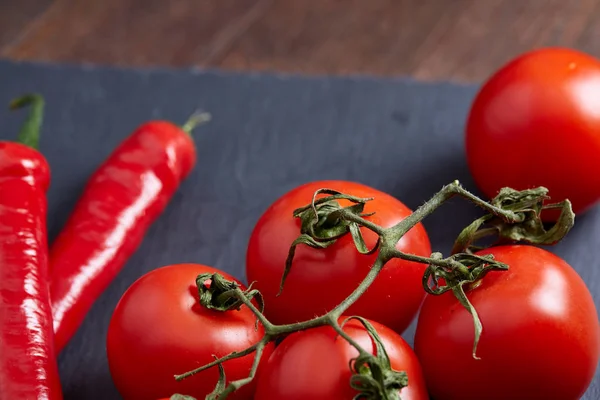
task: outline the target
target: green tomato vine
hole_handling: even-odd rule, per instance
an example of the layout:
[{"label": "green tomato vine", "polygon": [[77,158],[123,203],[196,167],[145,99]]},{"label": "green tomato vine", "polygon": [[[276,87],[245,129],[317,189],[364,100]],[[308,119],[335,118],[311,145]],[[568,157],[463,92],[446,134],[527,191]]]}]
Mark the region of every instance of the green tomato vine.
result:
[{"label": "green tomato vine", "polygon": [[[245,306],[253,312],[264,329],[264,335],[260,341],[242,351],[229,354],[194,370],[175,376],[175,380],[182,380],[209,368],[219,367],[220,378],[207,400],[225,399],[232,393],[253,380],[266,345],[289,333],[329,325],[359,353],[350,363],[352,375],[349,384],[358,392],[356,399],[380,400],[401,400],[400,390],[410,384],[406,372],[393,370],[384,347],[375,329],[364,319],[359,316],[348,317],[360,321],[374,341],[377,355],[368,352],[346,334],[338,320],[351,305],[358,300],[374,281],[387,262],[396,258],[427,264],[423,279],[423,290],[432,295],[440,295],[450,291],[472,316],[475,334],[472,357],[477,358],[477,346],[484,332],[484,328],[475,309],[469,301],[466,288],[474,287],[491,271],[506,271],[510,266],[494,260],[493,255],[479,256],[473,252],[485,248],[475,245],[482,239],[492,237],[496,239],[494,244],[518,242],[537,245],[554,244],[562,239],[574,225],[574,214],[569,200],[554,204],[545,204],[548,199],[546,188],[542,187],[520,191],[505,187],[488,203],[464,189],[456,180],[443,188],[404,220],[386,230],[366,219],[372,214],[363,214],[365,204],[372,199],[357,197],[326,188],[316,191],[310,203],[294,211],[292,217],[301,219],[301,229],[298,237],[291,245],[280,289],[285,290],[285,280],[292,267],[296,247],[302,245],[318,249],[327,248],[342,236],[351,234],[357,251],[363,254],[377,253],[375,261],[364,279],[348,297],[324,315],[308,320],[291,324],[274,325],[262,313],[263,303],[261,293],[250,287],[244,291],[236,282],[228,281],[219,274],[206,274],[198,276],[197,285],[202,306],[223,312],[231,312]],[[396,244],[407,232],[451,198],[457,196],[464,198],[484,210],[485,214],[467,226],[458,237],[448,258],[437,252],[426,258],[396,250]],[[254,353],[254,360],[248,376],[244,379],[227,382],[222,364],[229,360],[246,356]],[[547,229],[541,218],[542,210],[561,209],[560,218]],[[360,227],[378,234],[378,241],[372,249],[367,248]],[[338,200],[347,200],[352,204],[343,208]],[[190,398],[175,394],[171,400]]]}]

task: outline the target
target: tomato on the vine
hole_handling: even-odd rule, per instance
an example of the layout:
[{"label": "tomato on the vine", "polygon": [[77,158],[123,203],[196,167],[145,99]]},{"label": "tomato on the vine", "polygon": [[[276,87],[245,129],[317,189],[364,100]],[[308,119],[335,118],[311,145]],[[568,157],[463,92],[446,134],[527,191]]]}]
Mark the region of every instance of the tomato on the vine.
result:
[{"label": "tomato on the vine", "polygon": [[[239,310],[221,312],[208,309],[200,305],[196,279],[199,274],[218,272],[229,280],[239,282],[228,274],[208,266],[196,264],[177,264],[156,269],[141,277],[129,287],[120,300],[110,321],[107,338],[107,352],[110,371],[117,389],[126,400],[158,399],[180,393],[202,399],[213,390],[219,378],[218,368],[214,367],[180,381],[174,379],[174,374],[181,374],[214,361],[214,356],[221,357],[235,351],[241,351],[261,340],[264,331],[261,326],[255,330],[256,317],[245,305]],[[253,361],[253,354],[224,362],[223,366],[228,381],[247,378]],[[230,396],[235,399],[252,399],[254,384],[249,384]],[[270,344],[264,351],[267,358],[272,349]]]},{"label": "tomato on the vine", "polygon": [[548,187],[552,203],[568,199],[572,202],[574,213],[583,213],[600,200],[600,96],[600,61],[589,55],[575,50],[563,48],[543,48],[520,55],[495,72],[482,87],[474,99],[466,125],[466,150],[469,167],[478,186],[488,197],[493,198],[501,188],[507,186],[519,190],[542,186]]},{"label": "tomato on the vine", "polygon": [[476,352],[477,360],[472,355],[474,330],[472,317],[450,291],[438,296],[428,295],[420,312],[415,339],[415,351],[422,365],[430,394],[437,400],[551,399],[576,400],[582,396],[591,382],[598,364],[600,347],[600,331],[597,312],[592,296],[580,276],[563,260],[550,252],[537,247],[521,245],[507,245],[487,249],[476,254],[492,254],[496,260],[508,264],[508,271],[491,271],[474,286],[465,290],[467,297],[478,313],[483,326],[483,331]]},{"label": "tomato on the vine", "polygon": [[[276,348],[258,376],[254,400],[306,400],[345,400],[354,398],[359,393],[350,386],[351,371],[349,365],[351,360],[358,355],[358,351],[328,325],[291,334]],[[406,372],[409,385],[400,391],[401,399],[406,400],[428,400],[427,391],[419,362],[413,350],[400,335],[388,328],[374,321],[369,321],[379,336],[385,348],[393,370]],[[377,356],[373,339],[365,328],[358,320],[352,319],[345,323],[343,330],[366,351]],[[347,318],[343,317],[339,319],[340,324]]]},{"label": "tomato on the vine", "polygon": [[[385,228],[393,226],[411,214],[411,210],[400,201],[390,195],[359,183],[338,180],[334,181],[320,181],[304,184],[285,194],[272,204],[260,218],[251,235],[248,246],[246,270],[248,282],[254,282],[254,287],[260,290],[265,300],[265,314],[273,323],[291,323],[313,318],[332,309],[346,298],[364,278],[376,258],[376,254],[363,255],[358,252],[350,235],[346,234],[326,249],[314,249],[302,244],[297,247],[291,270],[281,294],[277,296],[290,247],[300,234],[300,221],[292,215],[294,210],[311,203],[314,194],[318,189],[327,188],[358,197],[374,199],[366,203],[364,213],[376,213],[365,218]],[[415,316],[424,297],[422,278],[426,265],[394,258],[387,263],[372,285],[356,303],[348,310],[349,314],[362,316],[382,323],[400,333],[405,330]],[[428,236],[423,225],[419,223],[403,236],[396,246],[401,251],[427,257],[432,253]],[[378,238],[376,234],[361,227],[368,248],[374,248]],[[351,204],[346,200],[340,200],[340,204],[344,206]]]}]

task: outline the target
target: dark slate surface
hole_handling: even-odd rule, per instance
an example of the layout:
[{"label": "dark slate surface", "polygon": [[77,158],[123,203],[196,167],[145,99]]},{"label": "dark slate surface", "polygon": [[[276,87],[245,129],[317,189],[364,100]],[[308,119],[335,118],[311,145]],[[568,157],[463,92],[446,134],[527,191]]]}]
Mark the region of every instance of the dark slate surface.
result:
[{"label": "dark slate surface", "polygon": [[[79,332],[60,357],[60,366],[66,399],[106,400],[119,398],[109,376],[105,353],[105,335],[111,312],[124,290],[146,271],[169,263],[200,262],[222,268],[243,279],[245,249],[253,224],[275,198],[299,184],[316,179],[344,179],[360,181],[397,196],[413,209],[446,183],[458,178],[470,190],[475,190],[465,163],[462,139],[463,122],[476,88],[443,83],[425,84],[403,79],[385,80],[366,78],[304,78],[284,76],[236,74],[217,72],[148,70],[136,71],[89,67],[19,64],[0,62],[0,102],[5,103],[26,91],[41,91],[48,103],[41,147],[52,167],[53,180],[49,194],[49,236],[54,238],[75,202],[87,178],[118,142],[149,117],[183,121],[198,107],[212,112],[213,122],[198,131],[199,162],[189,179],[185,181],[160,219],[153,225],[142,245],[121,274],[97,302]],[[579,219],[572,233],[554,250],[578,270],[588,284],[600,308],[600,246],[600,208]],[[457,199],[425,221],[435,249],[448,252],[453,238],[463,225],[478,215],[477,209]],[[13,115],[0,106],[1,139],[13,138],[24,115]],[[584,399],[600,399],[600,370]],[[412,342],[414,325],[404,336]]]}]

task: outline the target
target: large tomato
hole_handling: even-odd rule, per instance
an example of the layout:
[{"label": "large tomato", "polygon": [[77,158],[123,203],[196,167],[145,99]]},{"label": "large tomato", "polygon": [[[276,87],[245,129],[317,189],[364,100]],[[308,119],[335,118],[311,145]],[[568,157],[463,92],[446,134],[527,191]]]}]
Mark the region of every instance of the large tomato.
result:
[{"label": "large tomato", "polygon": [[[234,351],[240,351],[258,342],[263,334],[262,328],[255,330],[255,317],[248,308],[243,307],[238,311],[220,312],[206,309],[200,305],[195,280],[199,274],[218,272],[227,279],[234,280],[230,275],[208,266],[193,264],[178,264],[153,270],[139,279],[124,293],[115,310],[109,325],[107,340],[107,349],[110,371],[117,389],[126,400],[166,398],[177,392],[202,399],[213,390],[219,376],[217,367],[211,368],[179,382],[175,381],[174,376],[214,361],[213,355],[220,357]],[[228,381],[247,377],[254,357],[251,355],[228,361],[223,364]],[[254,385],[247,385],[233,395],[232,399],[252,399]],[[266,350],[266,358],[273,348],[269,346]]]},{"label": "large tomato", "polygon": [[466,150],[469,167],[479,188],[490,198],[495,196],[500,188],[506,186],[520,190],[540,186],[548,187],[552,201],[557,202],[568,198],[572,202],[575,213],[583,213],[600,199],[600,107],[600,61],[584,53],[564,48],[544,48],[523,54],[499,69],[482,87],[472,105],[466,127]]},{"label": "large tomato", "polygon": [[[349,361],[358,355],[357,350],[341,337],[330,326],[326,326],[290,334],[275,350],[258,377],[255,400],[307,400],[345,400],[352,399],[359,393],[350,387],[351,372],[349,368]],[[383,343],[390,360],[391,367],[396,371],[406,371],[408,379],[408,386],[402,389],[400,393],[403,400],[429,400],[419,361],[411,348],[397,333],[378,323],[370,321]],[[373,340],[361,323],[356,320],[349,320],[344,327],[344,331],[368,352],[376,354]],[[346,318],[342,317],[340,323]]]},{"label": "large tomato", "polygon": [[[342,181],[319,181],[303,185],[285,194],[269,207],[256,224],[249,241],[246,269],[248,282],[255,282],[255,287],[261,291],[265,299],[267,317],[274,323],[290,323],[308,319],[321,315],[335,307],[351,293],[366,275],[377,255],[360,255],[348,233],[327,249],[314,249],[302,244],[298,246],[292,266],[281,295],[277,296],[289,249],[292,243],[300,234],[300,220],[293,217],[293,210],[311,203],[315,191],[321,188],[328,188],[359,197],[375,197],[365,207],[364,213],[376,212],[368,220],[386,228],[394,225],[410,215],[411,211],[401,202],[390,195],[358,183]],[[388,262],[368,291],[348,310],[349,314],[360,315],[379,322],[401,333],[413,320],[424,297],[421,281],[426,265],[395,259]],[[430,241],[423,226],[419,223],[399,241],[397,248],[402,251],[428,257],[431,253]],[[372,248],[376,243],[377,235],[361,227],[368,248]],[[350,204],[342,200],[342,205]]]},{"label": "large tomato", "polygon": [[415,340],[415,350],[421,362],[430,393],[437,400],[553,399],[570,400],[580,399],[593,378],[599,360],[600,332],[597,312],[591,295],[582,279],[566,262],[550,252],[533,246],[507,245],[488,249],[477,254],[493,254],[496,259],[509,265],[509,271],[489,272],[481,281],[479,286],[466,291],[466,295],[479,314],[484,329],[477,350],[478,361],[471,356],[474,334],[472,317],[450,292],[437,296],[427,296],[419,316]]}]

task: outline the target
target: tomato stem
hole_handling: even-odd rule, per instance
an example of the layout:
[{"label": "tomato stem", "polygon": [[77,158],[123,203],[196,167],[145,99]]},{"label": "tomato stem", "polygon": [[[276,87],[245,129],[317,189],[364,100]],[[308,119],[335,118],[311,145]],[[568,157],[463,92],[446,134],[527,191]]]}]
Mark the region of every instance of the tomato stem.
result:
[{"label": "tomato stem", "polygon": [[258,344],[255,350],[255,353],[253,361],[248,377],[234,381],[230,382],[224,390],[219,395],[218,399],[225,399],[226,397],[240,388],[250,383],[254,378],[256,374],[265,346],[269,343],[263,339]]},{"label": "tomato stem", "polygon": [[388,260],[380,253],[364,279],[350,295],[330,312],[331,318],[338,318],[353,304],[358,300],[371,285],[373,283]]},{"label": "tomato stem", "polygon": [[269,328],[273,329],[274,325],[272,323],[271,324],[260,310],[252,304],[250,296],[248,296],[248,291],[245,292],[238,288],[235,293],[239,300],[251,310],[255,314],[257,318],[266,330]]},{"label": "tomato stem", "polygon": [[[358,395],[356,398],[366,397],[371,399],[392,400],[396,400],[400,399],[399,393],[403,388],[408,386],[408,377],[406,371],[395,371],[392,369],[390,359],[383,343],[377,332],[370,322],[364,318],[359,316],[353,316],[346,319],[341,326],[335,324],[334,329],[352,345],[358,350],[359,355],[351,360],[350,364],[350,368],[354,373],[350,380],[350,386],[366,396]],[[367,331],[372,340],[376,351],[372,354],[364,350],[343,331],[343,325],[353,319],[358,320]]]},{"label": "tomato stem", "polygon": [[[203,294],[207,277],[199,276],[197,287],[208,303],[204,306],[226,311],[244,305],[252,311],[264,328],[264,336],[259,342],[243,351],[229,354],[192,371],[174,377],[180,380],[229,360],[255,353],[252,368],[247,378],[231,382],[219,394],[219,399],[223,399],[240,387],[252,381],[266,345],[284,335],[325,325],[329,325],[343,338],[358,350],[362,362],[361,371],[365,365],[370,377],[353,375],[353,382],[373,384],[375,376],[381,378],[376,391],[377,397],[365,394],[370,399],[399,399],[399,389],[407,385],[405,372],[392,371],[390,366],[385,364],[385,357],[377,360],[344,332],[338,320],[365,292],[373,283],[387,262],[395,258],[427,264],[423,279],[423,288],[428,294],[439,295],[451,291],[460,303],[472,315],[475,333],[472,357],[477,358],[476,351],[483,329],[477,312],[468,299],[463,287],[474,288],[489,271],[506,271],[510,266],[494,260],[492,255],[478,256],[471,252],[473,242],[487,236],[497,235],[499,241],[519,241],[538,244],[553,244],[561,239],[573,228],[574,216],[569,200],[557,204],[545,205],[547,189],[543,187],[521,191],[505,188],[491,202],[487,202],[465,190],[457,180],[443,188],[406,218],[390,228],[381,227],[366,219],[372,214],[363,214],[364,206],[370,199],[363,199],[329,189],[321,189],[315,192],[311,203],[294,211],[293,216],[301,220],[301,236],[291,245],[280,289],[284,289],[285,278],[292,266],[296,247],[301,244],[320,249],[328,247],[345,234],[351,234],[357,249],[362,254],[377,252],[377,256],[367,275],[349,296],[328,312],[312,319],[291,324],[273,325],[252,302],[253,298],[263,299],[252,289],[244,291],[236,283],[227,281],[222,277],[211,278],[218,293]],[[406,233],[448,200],[455,196],[465,198],[488,213],[467,226],[458,237],[451,255],[445,258],[438,252],[426,257],[403,253],[395,247]],[[561,208],[561,216],[553,227],[546,230],[540,218],[541,211],[548,208]],[[361,226],[377,234],[379,238],[373,249],[367,249],[360,230]],[[337,200],[348,200],[352,205],[343,208]],[[367,387],[365,393],[374,393],[373,388]],[[330,195],[322,198],[316,198],[320,194]]]},{"label": "tomato stem", "polygon": [[208,369],[223,363],[229,360],[239,358],[255,352],[260,344],[269,336],[265,335],[263,339],[259,342],[239,352],[233,352],[214,361],[192,370],[179,375],[174,376],[177,381],[180,381]]},{"label": "tomato stem", "polygon": [[337,318],[334,322],[333,320],[329,325],[337,332],[337,334],[343,338],[358,351],[359,355],[369,354],[349,335],[343,330],[342,326],[338,323]]}]

